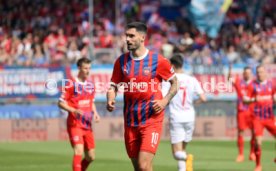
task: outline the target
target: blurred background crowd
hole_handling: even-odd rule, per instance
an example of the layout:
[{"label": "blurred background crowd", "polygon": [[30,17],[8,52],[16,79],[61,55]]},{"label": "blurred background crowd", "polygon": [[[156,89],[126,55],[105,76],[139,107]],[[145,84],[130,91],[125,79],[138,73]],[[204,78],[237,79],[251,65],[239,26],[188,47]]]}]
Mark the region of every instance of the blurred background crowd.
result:
[{"label": "blurred background crowd", "polygon": [[[138,20],[147,23],[149,30],[146,44],[152,50],[161,52],[165,57],[169,57],[174,53],[182,53],[186,65],[228,65],[229,63],[240,64],[256,64],[260,63],[269,64],[276,63],[276,0],[264,0],[266,1],[253,0],[233,1],[227,10],[220,9],[220,14],[224,16],[221,28],[217,36],[213,37],[199,30],[189,16],[189,12],[186,7],[192,2],[188,0],[179,1],[178,6],[168,0],[116,0],[94,0],[93,5],[93,30],[92,34],[90,33],[91,27],[89,23],[89,11],[88,1],[78,0],[10,0],[8,1],[0,1],[0,65],[9,66],[27,66],[62,65],[72,64],[81,57],[90,57],[93,53],[94,64],[109,64],[113,63],[119,53],[126,51],[124,40],[124,27],[127,22]],[[91,47],[94,47],[91,53]]]}]

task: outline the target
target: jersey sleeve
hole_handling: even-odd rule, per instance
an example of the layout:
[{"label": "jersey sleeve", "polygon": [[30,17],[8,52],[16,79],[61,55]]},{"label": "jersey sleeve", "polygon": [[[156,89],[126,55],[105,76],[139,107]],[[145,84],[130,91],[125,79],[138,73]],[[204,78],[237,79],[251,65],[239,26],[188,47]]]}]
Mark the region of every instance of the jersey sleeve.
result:
[{"label": "jersey sleeve", "polygon": [[173,68],[168,60],[162,56],[159,56],[159,60],[157,68],[157,73],[163,80],[168,81],[172,79],[175,75],[174,69]]},{"label": "jersey sleeve", "polygon": [[118,58],[115,63],[114,66],[112,75],[111,80],[111,84],[117,84],[121,82],[123,78],[123,75],[120,62],[120,58]]},{"label": "jersey sleeve", "polygon": [[59,101],[68,102],[71,97],[72,96],[74,87],[72,85],[70,86],[65,86],[65,87],[62,91],[61,95],[59,99]]},{"label": "jersey sleeve", "polygon": [[241,86],[241,80],[239,76],[236,76],[234,82],[232,83],[235,89],[238,96],[241,97],[242,95],[241,89],[240,84]]},{"label": "jersey sleeve", "polygon": [[246,96],[250,98],[253,98],[255,96],[254,87],[254,83],[253,82],[249,84],[247,88],[246,94],[248,94]]},{"label": "jersey sleeve", "polygon": [[204,92],[199,82],[196,78],[193,78],[194,90],[195,94],[199,95],[204,93]]}]

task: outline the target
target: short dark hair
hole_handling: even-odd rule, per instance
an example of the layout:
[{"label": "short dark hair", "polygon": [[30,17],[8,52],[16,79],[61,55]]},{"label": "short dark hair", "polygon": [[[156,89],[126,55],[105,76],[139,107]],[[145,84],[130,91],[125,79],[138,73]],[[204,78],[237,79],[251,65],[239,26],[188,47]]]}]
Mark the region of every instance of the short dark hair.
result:
[{"label": "short dark hair", "polygon": [[142,22],[130,22],[132,23],[128,23],[126,27],[126,31],[128,29],[134,28],[139,32],[147,33],[147,28],[146,24],[145,24]]},{"label": "short dark hair", "polygon": [[85,57],[80,58],[77,62],[77,66],[80,67],[81,67],[83,63],[88,64],[92,63],[91,62],[91,60]]},{"label": "short dark hair", "polygon": [[181,54],[174,54],[170,59],[171,64],[176,68],[179,69],[177,68],[182,68],[183,66],[183,59]]},{"label": "short dark hair", "polygon": [[264,66],[261,64],[256,67],[256,71],[260,68]]},{"label": "short dark hair", "polygon": [[250,70],[252,70],[252,68],[248,66],[247,66],[245,67],[244,67],[243,71]]}]

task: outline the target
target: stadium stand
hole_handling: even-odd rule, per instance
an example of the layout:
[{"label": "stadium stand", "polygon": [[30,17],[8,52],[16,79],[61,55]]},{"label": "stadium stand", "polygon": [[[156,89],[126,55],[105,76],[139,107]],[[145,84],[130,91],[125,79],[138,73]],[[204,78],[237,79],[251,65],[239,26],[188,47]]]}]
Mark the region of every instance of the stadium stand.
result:
[{"label": "stadium stand", "polygon": [[[201,34],[188,18],[186,4],[179,7],[169,5],[165,6],[159,1],[153,0],[148,2],[143,0],[135,1],[122,1],[119,11],[119,19],[115,20],[116,6],[115,2],[111,0],[106,1],[94,0],[94,31],[93,44],[96,49],[107,48],[115,48],[119,51],[124,51],[125,49],[123,42],[124,37],[123,32],[123,27],[126,22],[133,20],[141,20],[148,23],[150,35],[148,39],[148,45],[151,49],[162,52],[166,57],[170,57],[172,53],[179,52],[183,53],[185,64],[192,65],[227,65],[231,63],[241,64],[245,63],[255,65],[259,63],[269,64],[276,63],[276,14],[275,10],[276,4],[274,0],[269,0],[262,4],[258,4],[257,1],[249,4],[249,1],[234,1],[226,14],[219,37],[215,39],[209,38],[206,34]],[[89,38],[88,6],[87,1],[73,0],[60,1],[40,0],[33,1],[29,0],[21,1],[17,0],[1,1],[0,6],[1,10],[0,15],[0,64],[8,66],[43,66],[51,64],[62,65],[73,63],[80,57],[89,55],[88,46],[91,40]],[[113,63],[116,56],[115,55],[102,55],[93,62],[98,64],[105,63]],[[255,6],[261,6],[258,17],[254,15]],[[174,16],[165,10],[175,10]]]}]

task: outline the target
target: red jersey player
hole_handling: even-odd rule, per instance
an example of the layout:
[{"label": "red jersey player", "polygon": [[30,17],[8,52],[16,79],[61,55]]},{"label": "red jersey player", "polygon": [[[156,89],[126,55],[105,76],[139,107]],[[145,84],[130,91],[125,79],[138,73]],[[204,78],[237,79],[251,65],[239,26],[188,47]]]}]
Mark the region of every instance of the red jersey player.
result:
[{"label": "red jersey player", "polygon": [[273,102],[274,104],[276,100],[275,97],[275,86],[272,81],[268,80],[267,81],[265,68],[261,65],[257,67],[257,80],[253,82],[252,83],[248,88],[248,96],[244,96],[244,101],[250,103],[250,108],[253,114],[253,126],[254,132],[256,139],[255,151],[256,157],[256,166],[255,171],[260,171],[262,170],[260,160],[261,162],[261,146],[263,131],[265,127],[276,139],[276,123],[273,112]]},{"label": "red jersey player", "polygon": [[[119,85],[124,85],[124,112],[125,134],[125,144],[128,155],[131,159],[135,171],[152,171],[152,161],[160,140],[162,128],[162,123],[164,116],[164,109],[165,107],[176,93],[177,91],[177,79],[175,76],[174,71],[168,60],[158,54],[148,50],[144,45],[147,29],[146,25],[140,22],[132,22],[127,25],[126,30],[126,37],[127,47],[130,52],[122,55],[116,60],[111,80],[112,85],[107,94],[107,110],[112,112],[115,108],[115,96]],[[160,87],[162,80],[165,80],[171,82],[171,88],[167,94],[163,99]]]},{"label": "red jersey player", "polygon": [[[244,161],[244,141],[243,136],[244,132],[247,128],[252,130],[252,118],[249,110],[249,106],[243,102],[243,98],[247,93],[247,89],[249,85],[252,81],[252,71],[250,67],[245,67],[243,71],[243,77],[242,79],[237,76],[236,78],[233,78],[232,73],[232,68],[230,65],[229,69],[229,73],[228,78],[232,83],[236,90],[237,96],[237,123],[238,133],[237,144],[239,152],[239,154],[236,159],[236,162],[240,162]],[[253,131],[250,143],[251,147],[249,158],[251,160],[255,160],[254,147],[254,142]]]},{"label": "red jersey player", "polygon": [[[95,156],[94,147],[95,149],[93,132],[91,127],[92,117],[97,123],[100,119],[100,118],[97,112],[96,107],[94,103],[94,95],[95,93],[94,88],[95,88],[93,83],[86,81],[88,77],[91,66],[91,61],[86,58],[82,58],[78,60],[77,64],[79,71],[77,78],[70,80],[69,85],[66,85],[58,104],[60,108],[64,109],[68,112],[67,125],[67,129],[70,140],[72,146],[74,151],[73,162],[73,171],[85,171],[89,164],[94,160]],[[83,160],[82,157],[85,150],[85,157]]]}]

